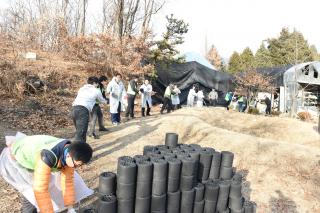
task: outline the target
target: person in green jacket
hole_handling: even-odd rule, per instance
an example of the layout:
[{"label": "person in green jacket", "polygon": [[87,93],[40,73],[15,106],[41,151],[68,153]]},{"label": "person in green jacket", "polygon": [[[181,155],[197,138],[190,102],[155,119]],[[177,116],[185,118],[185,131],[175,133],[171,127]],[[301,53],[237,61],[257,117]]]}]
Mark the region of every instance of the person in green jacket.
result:
[{"label": "person in green jacket", "polygon": [[[7,144],[8,147],[3,150],[0,156],[0,173],[3,178],[21,193],[23,193],[22,212],[37,212],[36,204],[41,213],[52,213],[64,207],[56,204],[62,203],[66,207],[68,207],[68,212],[75,212],[72,207],[86,191],[87,187],[82,185],[83,181],[79,175],[75,178],[75,168],[87,163],[91,160],[93,151],[89,144],[81,142],[72,143],[69,140],[46,135],[35,135],[31,136],[25,136],[16,139],[12,142]],[[61,188],[59,191],[54,187],[56,183],[52,173],[60,172]],[[34,192],[30,195],[30,189]],[[60,201],[63,197],[63,202]]]},{"label": "person in green jacket", "polygon": [[233,97],[233,93],[231,92],[227,92],[225,96],[226,105],[226,109],[229,110],[229,106],[231,102]]},{"label": "person in green jacket", "polygon": [[243,112],[244,101],[244,97],[241,95],[239,95],[238,98],[238,110],[239,112]]}]

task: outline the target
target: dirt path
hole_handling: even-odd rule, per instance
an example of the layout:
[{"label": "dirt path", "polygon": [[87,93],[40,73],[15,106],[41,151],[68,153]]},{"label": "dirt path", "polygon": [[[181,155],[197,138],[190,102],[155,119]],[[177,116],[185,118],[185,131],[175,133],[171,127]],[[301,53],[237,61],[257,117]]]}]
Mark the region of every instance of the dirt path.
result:
[{"label": "dirt path", "polygon": [[[149,144],[163,144],[165,132],[177,132],[181,143],[197,143],[203,146],[210,146],[220,151],[229,150],[235,153],[235,159],[234,166],[245,175],[246,180],[244,184],[245,195],[258,204],[258,213],[273,212],[293,213],[300,212],[320,212],[320,138],[314,128],[315,124],[302,122],[292,119],[273,117],[256,116],[231,112],[227,112],[221,108],[207,108],[205,109],[183,109],[168,115],[157,115],[143,119],[136,119],[116,127],[112,127],[111,131],[102,136],[99,140],[89,140],[95,151],[93,161],[80,172],[89,186],[93,188],[97,188],[98,176],[102,171],[115,171],[117,158],[123,155],[134,155],[142,153],[143,146]],[[13,190],[0,180],[0,184],[2,196],[0,200],[0,212],[11,212],[19,206],[6,198],[14,196]]]}]

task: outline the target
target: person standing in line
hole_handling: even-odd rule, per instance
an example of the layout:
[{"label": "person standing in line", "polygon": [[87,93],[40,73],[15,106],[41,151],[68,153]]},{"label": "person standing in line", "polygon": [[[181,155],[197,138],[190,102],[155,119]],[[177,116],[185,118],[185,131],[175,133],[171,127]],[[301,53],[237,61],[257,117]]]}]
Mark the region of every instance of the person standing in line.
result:
[{"label": "person standing in line", "polygon": [[247,103],[248,101],[248,100],[246,96],[243,96],[243,103],[242,112],[245,112],[247,108],[247,104],[249,103]]},{"label": "person standing in line", "polygon": [[174,94],[171,95],[171,97],[173,108],[174,110],[178,109],[180,104],[180,100],[179,95],[181,92],[177,85],[174,85],[174,89],[173,90]]},{"label": "person standing in line", "polygon": [[88,128],[90,112],[92,112],[92,110],[97,100],[101,103],[107,104],[107,100],[103,98],[102,93],[98,90],[97,89],[98,84],[99,86],[99,81],[97,77],[89,77],[87,81],[87,84],[80,88],[78,92],[77,96],[72,105],[73,106],[71,114],[72,114],[73,122],[75,126],[76,130],[74,142],[86,142],[86,136]]},{"label": "person standing in line", "polygon": [[[99,137],[95,132],[95,124],[98,119],[99,131],[107,131],[109,130],[105,128],[104,124],[103,115],[100,105],[99,105],[100,103],[97,99],[96,102],[92,110],[91,115],[91,123],[89,133],[89,137],[94,137],[94,139],[99,139]],[[105,93],[104,82],[105,82],[107,81],[107,77],[103,75],[99,77],[99,82],[98,91],[100,91],[104,99],[107,100]]]},{"label": "person standing in line", "polygon": [[233,93],[231,92],[227,92],[225,96],[226,105],[226,109],[229,110],[229,106],[233,98]]},{"label": "person standing in line", "polygon": [[164,101],[162,106],[161,109],[160,113],[163,114],[163,112],[166,108],[167,109],[167,113],[170,113],[172,108],[171,95],[173,95],[174,94],[173,89],[174,89],[173,84],[169,84],[166,88],[164,95]]},{"label": "person standing in line", "polygon": [[266,108],[266,115],[271,115],[271,101],[265,94],[265,102],[267,107]]},{"label": "person standing in line", "polygon": [[136,96],[139,92],[137,88],[138,77],[135,77],[129,81],[127,93],[128,106],[127,107],[125,116],[128,120],[129,116],[130,116],[132,120],[134,117],[134,104]]},{"label": "person standing in line", "polygon": [[[146,79],[143,85],[142,84],[140,88],[141,100],[141,113],[143,118],[146,115],[146,116],[150,116],[150,113],[152,105],[152,98],[151,98],[153,91],[152,85],[148,82],[150,81]],[[145,108],[147,108],[146,114],[145,113]]]},{"label": "person standing in line", "polygon": [[187,99],[187,106],[192,107],[194,106],[195,100],[195,99],[197,96],[196,86],[194,84],[193,86],[189,91]]},{"label": "person standing in line", "polygon": [[113,78],[111,82],[110,81],[107,87],[107,93],[111,94],[110,95],[109,100],[110,98],[110,106],[111,120],[113,125],[116,126],[120,124],[121,120],[121,115],[120,115],[122,108],[121,108],[123,96],[127,95],[126,94],[125,88],[123,83],[121,74],[117,73]]},{"label": "person standing in line", "polygon": [[238,102],[237,100],[238,104],[238,111],[241,112],[243,111],[244,104],[244,100],[242,95],[239,95],[238,98]]},{"label": "person standing in line", "polygon": [[215,107],[216,106],[218,97],[218,93],[216,92],[214,88],[212,88],[212,90],[209,94],[208,96],[210,105],[211,106]]},{"label": "person standing in line", "polygon": [[203,107],[204,95],[202,89],[200,89],[197,94],[197,107]]}]

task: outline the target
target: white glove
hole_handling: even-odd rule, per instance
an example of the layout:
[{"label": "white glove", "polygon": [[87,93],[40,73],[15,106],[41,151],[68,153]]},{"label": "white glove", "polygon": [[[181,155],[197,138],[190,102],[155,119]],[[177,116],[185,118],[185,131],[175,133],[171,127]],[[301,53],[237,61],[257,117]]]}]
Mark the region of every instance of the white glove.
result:
[{"label": "white glove", "polygon": [[76,213],[75,209],[73,208],[69,208],[71,209],[68,209],[67,213]]}]

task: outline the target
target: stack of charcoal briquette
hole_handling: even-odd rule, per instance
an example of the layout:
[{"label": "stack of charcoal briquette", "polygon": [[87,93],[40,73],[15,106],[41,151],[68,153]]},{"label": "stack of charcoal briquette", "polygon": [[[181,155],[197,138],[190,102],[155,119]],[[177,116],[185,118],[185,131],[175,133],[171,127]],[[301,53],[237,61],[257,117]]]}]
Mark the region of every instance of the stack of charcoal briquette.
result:
[{"label": "stack of charcoal briquette", "polygon": [[199,144],[178,144],[178,135],[174,133],[166,133],[165,145],[151,146],[152,145],[144,146],[143,155],[137,155],[133,157],[123,156],[118,159],[117,175],[110,172],[101,173],[99,180],[99,189],[98,212],[101,213],[204,213],[251,213],[255,212],[255,206],[253,202],[245,201],[241,193],[242,181],[241,175],[235,174],[232,166],[233,162],[234,154],[227,151],[218,152],[212,148],[206,147],[202,148]]}]

